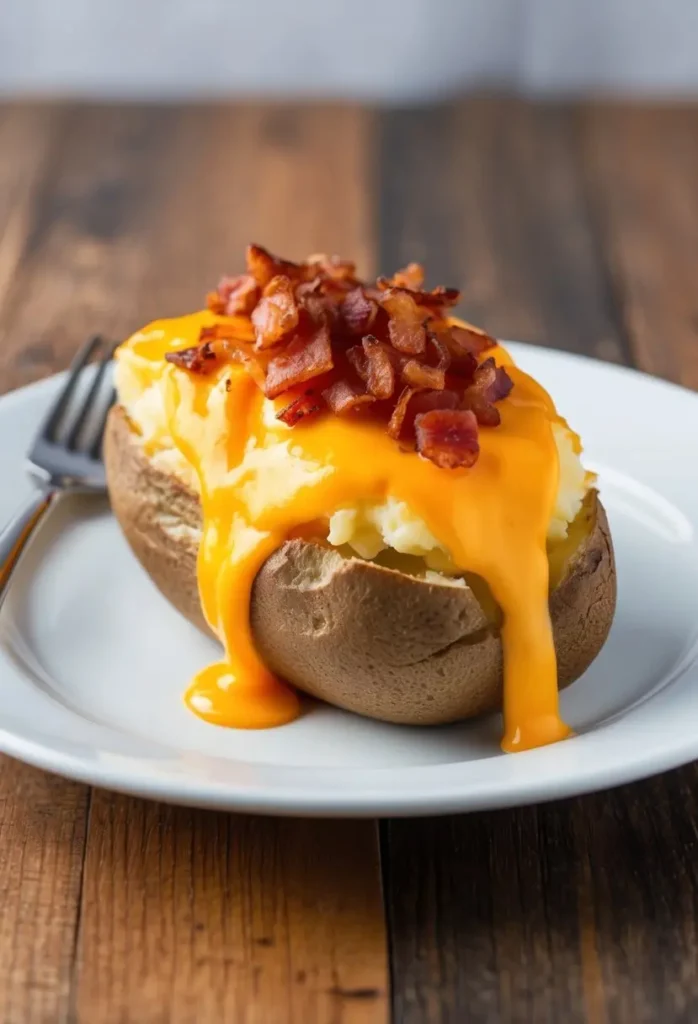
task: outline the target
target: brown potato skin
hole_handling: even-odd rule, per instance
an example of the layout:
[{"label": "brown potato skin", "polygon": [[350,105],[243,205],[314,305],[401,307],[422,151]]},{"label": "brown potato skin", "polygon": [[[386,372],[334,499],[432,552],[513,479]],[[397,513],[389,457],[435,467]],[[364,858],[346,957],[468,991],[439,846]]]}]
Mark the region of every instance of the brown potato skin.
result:
[{"label": "brown potato skin", "polygon": [[[502,708],[502,647],[496,624],[490,621],[471,589],[433,584],[302,540],[290,540],[269,557],[256,576],[251,601],[251,625],[260,654],[273,671],[307,693],[353,712],[386,721],[421,725],[453,722]],[[209,633],[200,608],[196,578],[196,564],[201,518],[198,496],[148,459],[122,408],[116,407],[110,412],[105,439],[105,462],[112,509],[134,553],[164,595],[190,622]],[[589,519],[583,541],[568,561],[560,584],[551,592],[550,603],[561,688],[578,678],[598,654],[608,635],[616,603],[616,579],[613,550],[605,510],[593,491],[581,513]],[[182,524],[190,530],[182,536]]]}]

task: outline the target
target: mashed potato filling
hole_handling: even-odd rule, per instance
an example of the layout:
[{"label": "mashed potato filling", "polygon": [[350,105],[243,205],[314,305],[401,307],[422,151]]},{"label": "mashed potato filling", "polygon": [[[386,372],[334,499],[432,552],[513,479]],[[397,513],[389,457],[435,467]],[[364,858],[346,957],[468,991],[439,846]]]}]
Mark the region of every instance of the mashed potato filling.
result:
[{"label": "mashed potato filling", "polygon": [[[424,559],[429,578],[436,574],[452,575],[458,573],[449,554],[430,531],[425,522],[415,515],[404,502],[389,496],[381,503],[368,502],[336,510],[329,515],[328,542],[335,547],[347,547],[362,559],[372,560],[387,550]],[[121,401],[131,421],[141,434],[146,449],[154,464],[166,472],[172,473],[193,490],[198,490],[198,478],[193,468],[175,445],[168,433],[163,380],[160,375],[150,375],[148,362],[129,349],[124,349],[116,366],[115,382]],[[552,427],[559,458],[559,484],[553,513],[548,529],[548,540],[552,543],[566,539],[569,524],[576,518],[593,479],[582,464],[577,436],[563,424],[553,422]],[[277,421],[275,403],[265,400],[265,415],[280,434],[288,430],[289,440],[278,441],[262,449],[250,447],[237,471],[243,481],[248,471],[273,473],[283,467],[284,473],[297,475],[299,487],[305,475],[309,484],[322,470],[317,465],[309,463],[294,448],[291,429]],[[209,415],[222,418],[225,414],[224,387],[219,386],[211,390],[208,406]]]}]

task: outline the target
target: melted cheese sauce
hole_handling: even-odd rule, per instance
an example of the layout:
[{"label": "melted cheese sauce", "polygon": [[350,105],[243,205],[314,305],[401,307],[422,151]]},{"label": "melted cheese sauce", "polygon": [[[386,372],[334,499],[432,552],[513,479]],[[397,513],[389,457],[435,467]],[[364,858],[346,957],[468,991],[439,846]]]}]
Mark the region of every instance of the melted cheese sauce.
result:
[{"label": "melted cheese sauce", "polygon": [[[225,660],[204,669],[193,682],[185,699],[192,710],[210,722],[241,728],[264,728],[289,722],[300,712],[296,693],[270,673],[255,650],[249,619],[251,587],[262,562],[294,531],[361,502],[402,501],[420,518],[447,552],[455,566],[485,578],[503,613],[505,751],[517,751],[553,742],[570,735],[558,712],[557,668],[548,609],[549,573],[546,539],[558,489],[559,461],[553,430],[561,421],[545,389],[516,367],[501,346],[493,352],[498,363],[507,365],[515,386],[509,398],[499,405],[503,423],[497,428],[480,430],[481,456],[473,469],[443,470],[414,453],[403,453],[378,424],[330,415],[289,429],[264,414],[265,398],[243,367],[228,364],[218,375],[194,376],[164,361],[165,352],[196,344],[202,325],[227,322],[249,337],[249,324],[237,318],[222,318],[205,311],[181,318],[156,322],[124,343],[139,358],[145,385],[157,379],[164,382],[168,433],[199,479],[204,528],[198,563],[199,592],[205,617],[224,645]],[[225,416],[214,418],[209,415],[209,397],[226,377]],[[255,460],[254,454],[285,442],[288,459]]]}]

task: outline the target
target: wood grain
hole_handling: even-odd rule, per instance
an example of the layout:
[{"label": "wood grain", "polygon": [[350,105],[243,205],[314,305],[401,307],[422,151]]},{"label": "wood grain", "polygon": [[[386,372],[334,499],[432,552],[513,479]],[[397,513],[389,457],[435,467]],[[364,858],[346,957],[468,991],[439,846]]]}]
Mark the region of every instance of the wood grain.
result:
[{"label": "wood grain", "polygon": [[77,1020],[86,1021],[188,1022],[229,1020],[249,1024],[298,1022],[347,1024],[386,1021],[386,960],[380,894],[373,881],[377,876],[377,852],[372,828],[345,822],[320,822],[259,819],[169,808],[105,794],[95,794],[87,853],[78,962]]},{"label": "wood grain", "polygon": [[[5,1024],[59,1024],[67,1019],[73,970],[89,792],[86,787],[65,782],[0,755],[0,1019]],[[13,383],[10,375],[3,372],[3,356],[17,357],[10,338],[2,337],[6,300],[14,285],[32,219],[50,169],[50,162],[60,131],[62,115],[44,106],[0,107],[0,393]]]},{"label": "wood grain", "polygon": [[0,108],[0,154],[10,154],[10,158],[0,159],[0,316],[27,238],[29,221],[46,176],[50,171],[50,159],[62,120],[61,113],[47,106],[22,106]]},{"label": "wood grain", "polygon": [[593,230],[586,199],[586,183],[578,172],[581,150],[577,131],[578,113],[570,108],[529,104],[512,100],[483,99],[440,107],[397,111],[385,117],[382,124],[381,197],[382,269],[409,257],[425,263],[433,280],[463,288],[463,313],[499,337],[539,343],[625,362],[628,353],[598,251],[600,243]]},{"label": "wood grain", "polygon": [[[403,111],[385,118],[382,192],[386,213],[379,259],[387,269],[416,257],[436,264],[438,278],[465,287],[465,312],[501,336],[531,340],[615,360],[629,361],[691,383],[696,349],[687,324],[695,292],[682,258],[695,267],[696,199],[692,143],[679,140],[692,121],[691,112],[671,113],[666,127],[661,114],[591,111],[485,100],[444,107],[437,112]],[[401,1024],[429,1022],[613,1022],[684,1022],[698,1017],[698,983],[696,838],[698,767],[692,766],[651,781],[583,799],[527,809],[419,822],[392,822],[384,827],[382,852],[391,941],[394,1019]],[[669,255],[678,209],[686,216],[676,254]],[[671,156],[653,154],[649,139],[655,129],[665,148],[672,137]],[[662,317],[676,329],[669,336],[659,330]],[[666,192],[672,193],[668,210],[659,211]],[[663,262],[677,279],[669,286]]]},{"label": "wood grain", "polygon": [[629,109],[617,106],[591,107],[583,117],[583,151],[593,209],[611,285],[637,363],[643,370],[698,389],[698,141],[698,110],[694,107]]},{"label": "wood grain", "polygon": [[[86,790],[30,772],[33,790],[21,789],[25,769],[3,761],[0,795],[8,808],[0,835],[0,862],[7,905],[0,928],[0,1009],[5,999],[8,1020],[118,1022],[233,1020],[243,1022],[383,1022],[387,1015],[387,954],[375,823],[278,822],[178,811],[96,792],[85,833]],[[19,143],[2,153],[0,177],[14,188],[15,201],[0,205],[9,232],[0,249],[0,380],[11,388],[64,367],[85,336],[96,331],[120,338],[151,318],[195,308],[221,273],[238,267],[245,244],[253,239],[292,256],[334,247],[354,254],[368,272],[375,253],[371,200],[371,115],[349,107],[265,107],[73,107],[32,113],[28,121],[12,110],[0,123],[0,138]],[[86,847],[84,893],[80,900],[82,842]],[[47,815],[43,831],[35,827],[37,807]]]},{"label": "wood grain", "polygon": [[5,1024],[60,1024],[68,1019],[81,884],[88,798],[87,787],[70,783],[28,767],[3,756],[0,760],[0,1020]]}]

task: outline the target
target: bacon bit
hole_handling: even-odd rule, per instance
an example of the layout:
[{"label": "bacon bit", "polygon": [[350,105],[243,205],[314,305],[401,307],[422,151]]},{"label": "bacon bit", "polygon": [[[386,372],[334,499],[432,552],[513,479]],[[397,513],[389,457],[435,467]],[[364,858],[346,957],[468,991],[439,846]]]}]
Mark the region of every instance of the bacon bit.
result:
[{"label": "bacon bit", "polygon": [[451,390],[419,390],[412,387],[411,393],[406,400],[404,408],[397,415],[402,417],[399,432],[401,437],[414,438],[414,427],[415,419],[418,414],[427,412],[436,409],[456,409],[460,405],[461,397],[457,391]]},{"label": "bacon bit", "polygon": [[387,428],[387,432],[390,437],[397,440],[401,433],[410,400],[416,392],[413,388],[407,386],[403,390],[393,411]]},{"label": "bacon bit", "polygon": [[335,316],[334,308],[322,295],[311,293],[301,300],[301,304],[316,325],[320,325],[325,323],[330,324],[334,322]]},{"label": "bacon bit", "polygon": [[320,325],[308,340],[302,336],[294,337],[283,352],[271,359],[268,364],[264,391],[267,397],[273,398],[292,387],[327,372],[334,367],[328,325]]},{"label": "bacon bit", "polygon": [[213,371],[218,365],[218,354],[213,349],[211,341],[204,341],[203,343],[180,350],[166,353],[165,360],[196,374],[205,374]]},{"label": "bacon bit", "polygon": [[225,303],[217,291],[211,291],[206,294],[206,306],[209,310],[217,315],[225,315]]},{"label": "bacon bit", "polygon": [[514,384],[505,367],[497,367],[492,356],[482,363],[478,370],[483,371],[486,367],[488,376],[491,376],[491,368],[494,367],[494,377],[489,386],[489,391],[488,396],[492,402],[504,400],[510,394],[513,388]]},{"label": "bacon bit", "polygon": [[277,414],[276,418],[280,420],[291,427],[295,426],[303,418],[314,415],[321,410],[321,406],[312,390],[308,390],[302,395],[297,398]]},{"label": "bacon bit", "polygon": [[444,323],[435,326],[429,333],[429,339],[440,354],[440,361],[438,365],[442,365],[443,353],[444,348],[448,355],[448,365],[444,367],[447,371],[449,378],[458,378],[458,384],[454,381],[453,386],[464,387],[471,381],[478,364],[477,356],[471,351],[471,345],[467,337],[463,339],[456,336],[460,329]]},{"label": "bacon bit", "polygon": [[368,361],[363,347],[359,345],[355,345],[346,350],[346,357],[360,379],[365,382],[368,380]]},{"label": "bacon bit", "polygon": [[443,370],[423,364],[414,359],[410,359],[405,364],[402,370],[402,377],[404,382],[412,387],[421,388],[427,388],[437,390],[442,390],[445,386],[445,374]]},{"label": "bacon bit", "polygon": [[321,294],[322,291],[323,281],[322,277],[318,276],[312,279],[303,281],[296,286],[296,296],[300,301],[310,295]]},{"label": "bacon bit", "polygon": [[430,308],[449,307],[456,305],[460,298],[460,290],[452,288],[447,288],[443,286],[438,286],[431,291],[412,291],[412,295],[418,305],[425,306]]},{"label": "bacon bit", "polygon": [[[366,335],[374,339],[369,343],[372,348],[380,349],[384,353],[391,363],[396,373],[399,373],[409,358],[408,356],[399,352],[394,348],[388,342],[377,340],[374,335]],[[362,347],[358,346],[352,346],[346,353],[353,365],[356,357],[352,353],[362,353],[361,359],[365,353]],[[364,372],[367,373],[365,360],[359,364],[364,367]]]},{"label": "bacon bit", "polygon": [[391,278],[381,277],[377,278],[377,285],[380,290],[385,291],[395,289],[407,292],[418,305],[435,309],[456,305],[460,298],[460,290],[438,286],[430,291],[420,289],[424,278],[423,270],[420,265],[413,263],[403,270],[398,272]]},{"label": "bacon bit", "polygon": [[306,311],[314,322],[318,325],[325,323],[332,322],[336,319],[336,311],[333,303],[322,294],[323,279],[318,277],[311,281],[302,282],[295,289],[296,298],[301,307]]},{"label": "bacon bit", "polygon": [[452,351],[458,354],[470,354],[476,356],[497,345],[496,340],[484,332],[453,325],[450,329],[450,340]]},{"label": "bacon bit", "polygon": [[378,312],[378,304],[367,296],[363,288],[358,286],[348,293],[344,298],[341,304],[340,311],[342,320],[350,334],[363,335],[370,330]]},{"label": "bacon bit", "polygon": [[399,270],[390,278],[379,277],[379,287],[384,288],[390,288],[394,287],[406,289],[413,291],[420,289],[424,281],[424,271],[421,265],[415,262],[411,262],[406,267]]},{"label": "bacon bit", "polygon": [[490,357],[481,364],[475,372],[472,385],[464,392],[462,404],[463,408],[473,411],[480,426],[497,427],[501,421],[501,415],[494,403],[507,397],[513,387],[513,382],[504,368],[496,366],[494,359]]},{"label": "bacon bit", "polygon": [[261,300],[253,311],[251,318],[256,331],[256,349],[261,350],[275,345],[286,335],[295,330],[298,325],[299,313],[294,294],[292,283],[288,277],[277,274],[266,286]]},{"label": "bacon bit", "polygon": [[247,247],[246,258],[248,273],[252,276],[259,287],[264,289],[274,276],[280,275],[296,279],[302,275],[303,269],[301,265],[275,257],[261,246],[252,244]]},{"label": "bacon bit", "polygon": [[336,255],[331,257],[324,254],[319,254],[309,258],[307,262],[310,267],[316,267],[326,276],[338,281],[355,281],[356,267],[353,262],[343,260]]},{"label": "bacon bit", "polygon": [[385,292],[381,299],[381,304],[390,317],[389,326],[389,337],[394,348],[401,352],[413,355],[424,353],[426,346],[426,334],[424,326],[424,317],[411,294],[405,290],[392,288]]},{"label": "bacon bit", "polygon": [[445,372],[449,369],[452,359],[451,354],[446,343],[442,340],[433,332],[428,332],[427,337],[427,342],[433,348],[437,355],[438,359],[437,364],[437,368]]},{"label": "bacon bit", "polygon": [[362,339],[362,345],[367,363],[366,378],[368,391],[378,399],[387,399],[392,396],[395,386],[395,370],[385,347],[372,335],[368,335]]},{"label": "bacon bit", "polygon": [[[235,336],[235,326],[225,323],[218,323],[205,326],[201,328],[199,338],[199,348],[206,342],[218,362],[233,362],[243,364],[248,372],[259,388],[263,391],[265,376],[265,372],[263,366],[255,355],[250,341]],[[206,364],[201,372],[209,372],[218,365],[211,362]]]},{"label": "bacon bit", "polygon": [[249,315],[254,308],[259,298],[259,292],[255,279],[248,274],[244,274],[233,277],[223,277],[218,284],[217,291],[207,294],[207,307],[217,314],[230,316],[239,315]]},{"label": "bacon bit", "polygon": [[468,352],[459,355],[453,356],[449,368],[449,376],[454,382],[454,386],[457,379],[458,386],[462,387],[467,386],[472,381],[478,365],[477,358]]},{"label": "bacon bit", "polygon": [[459,393],[453,390],[445,389],[443,390],[426,390],[415,394],[410,403],[410,416],[415,417],[420,413],[424,413],[436,409],[444,409],[449,410],[458,408],[461,399]]},{"label": "bacon bit", "polygon": [[479,455],[478,424],[474,413],[469,410],[451,410],[437,409],[418,415],[415,420],[415,424],[417,451],[441,468],[453,469],[461,467],[473,467]]},{"label": "bacon bit", "polygon": [[370,394],[357,392],[353,386],[344,380],[339,380],[321,393],[332,412],[340,415],[348,412],[362,405],[375,402],[376,398]]}]

